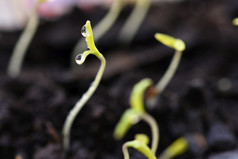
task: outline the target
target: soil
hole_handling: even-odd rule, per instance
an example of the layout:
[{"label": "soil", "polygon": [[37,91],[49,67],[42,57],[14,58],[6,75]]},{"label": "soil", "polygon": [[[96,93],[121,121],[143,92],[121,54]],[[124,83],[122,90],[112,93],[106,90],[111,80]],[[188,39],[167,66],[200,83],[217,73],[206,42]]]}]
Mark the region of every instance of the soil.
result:
[{"label": "soil", "polygon": [[[5,159],[109,159],[123,158],[121,147],[123,143],[134,138],[135,133],[145,133],[150,135],[150,129],[145,123],[141,122],[133,127],[122,141],[118,141],[113,138],[113,130],[121,115],[129,106],[129,97],[133,85],[145,77],[151,78],[156,82],[160,79],[168,66],[174,51],[157,42],[154,38],[154,33],[161,32],[183,39],[187,45],[177,72],[171,82],[158,100],[154,108],[147,108],[147,112],[151,114],[158,122],[160,129],[160,140],[157,156],[170,144],[179,137],[184,136],[189,140],[189,150],[176,159],[238,159],[238,146],[237,142],[238,132],[238,28],[232,25],[231,20],[238,16],[238,0],[214,0],[204,1],[194,0],[176,3],[172,2],[153,4],[147,17],[131,44],[124,45],[117,40],[118,34],[132,8],[126,7],[115,24],[103,38],[96,44],[107,60],[107,68],[102,81],[98,89],[77,117],[73,124],[71,138],[71,150],[66,153],[62,150],[61,135],[63,124],[69,111],[89,86],[94,77],[100,62],[92,56],[83,66],[77,66],[76,71],[70,71],[70,56],[73,47],[81,35],[80,30],[88,18],[94,26],[105,15],[107,9],[99,7],[89,12],[85,12],[75,8],[71,13],[57,20],[51,21],[42,19],[41,24],[27,53],[20,76],[14,79],[6,76],[6,70],[12,50],[21,32],[0,32],[0,146],[0,158]],[[140,153],[130,150],[131,158],[144,158]]]}]

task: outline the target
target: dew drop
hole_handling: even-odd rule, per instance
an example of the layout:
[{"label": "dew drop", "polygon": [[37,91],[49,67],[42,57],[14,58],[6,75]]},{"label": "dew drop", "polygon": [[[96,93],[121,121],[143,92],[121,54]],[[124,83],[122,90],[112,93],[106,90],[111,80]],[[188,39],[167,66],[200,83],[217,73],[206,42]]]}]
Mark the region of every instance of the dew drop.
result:
[{"label": "dew drop", "polygon": [[77,63],[81,63],[80,62],[82,58],[82,54],[78,54],[75,58],[75,60]]},{"label": "dew drop", "polygon": [[86,26],[84,25],[81,30],[81,34],[85,37],[86,37]]}]

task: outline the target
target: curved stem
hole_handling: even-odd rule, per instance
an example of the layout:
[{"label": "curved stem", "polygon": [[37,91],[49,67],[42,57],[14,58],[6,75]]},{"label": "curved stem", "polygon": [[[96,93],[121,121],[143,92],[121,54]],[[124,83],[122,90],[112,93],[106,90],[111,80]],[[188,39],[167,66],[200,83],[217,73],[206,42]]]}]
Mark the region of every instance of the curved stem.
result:
[{"label": "curved stem", "polygon": [[157,95],[161,93],[162,91],[163,93],[163,91],[171,80],[176,71],[178,67],[178,65],[180,61],[182,54],[182,52],[180,51],[175,51],[175,53],[171,62],[169,66],[169,67],[166,72],[158,83],[157,82],[156,89],[156,93]]},{"label": "curved stem", "polygon": [[147,123],[148,123],[151,129],[152,135],[152,139],[151,150],[156,156],[157,147],[158,149],[159,137],[159,129],[158,125],[156,121],[152,116],[147,113],[145,113],[141,116],[142,120],[143,120]]},{"label": "curved stem", "polygon": [[125,143],[122,148],[123,153],[124,155],[124,159],[129,159],[129,153],[127,147],[129,146]]},{"label": "curved stem", "polygon": [[135,139],[136,140],[131,141],[127,141],[127,142],[123,144],[123,146],[122,150],[124,155],[124,159],[129,159],[129,154],[127,149],[130,147],[135,149],[136,150],[140,152],[149,159],[156,159],[156,156],[155,155],[148,146],[144,143],[142,143],[142,142]]},{"label": "curved stem", "polygon": [[19,40],[18,40],[13,52],[12,56],[11,56],[9,64],[7,70],[7,74],[11,77],[16,77],[19,75],[22,65],[23,60],[30,43],[37,29],[39,22],[39,18],[37,14],[37,11],[38,5],[35,5],[35,6],[33,9],[32,13],[25,29],[21,35]]},{"label": "curved stem", "polygon": [[106,66],[106,61],[102,54],[98,53],[93,55],[97,56],[101,61],[101,65],[98,71],[95,79],[92,83],[88,90],[84,93],[82,97],[76,104],[70,112],[64,124],[63,131],[63,146],[66,151],[69,149],[70,137],[70,131],[74,120],[76,116],[82,108],[90,98],[92,96],[99,84]]}]

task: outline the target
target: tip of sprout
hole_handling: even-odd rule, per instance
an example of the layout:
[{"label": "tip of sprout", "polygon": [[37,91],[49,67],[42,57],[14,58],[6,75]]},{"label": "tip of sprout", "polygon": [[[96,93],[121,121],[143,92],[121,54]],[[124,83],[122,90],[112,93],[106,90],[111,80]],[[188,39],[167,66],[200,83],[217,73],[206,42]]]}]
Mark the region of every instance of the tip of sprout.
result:
[{"label": "tip of sprout", "polygon": [[135,140],[139,141],[147,145],[149,144],[149,137],[147,135],[143,134],[136,134],[135,136]]},{"label": "tip of sprout", "polygon": [[156,33],[155,35],[155,39],[167,46],[172,48],[178,51],[184,51],[186,47],[185,48],[185,44],[181,39],[177,39],[171,36],[164,34],[160,33]]},{"label": "tip of sprout", "polygon": [[177,38],[174,44],[175,50],[182,51],[186,50],[185,49],[185,44],[182,40],[178,39]]},{"label": "tip of sprout", "polygon": [[232,23],[234,24],[232,25],[238,26],[238,17],[234,19],[233,19]]},{"label": "tip of sprout", "polygon": [[185,138],[181,137],[182,138],[179,138],[170,145],[165,151],[165,155],[169,158],[174,158],[174,157],[179,155],[185,152],[188,148],[188,142]]}]

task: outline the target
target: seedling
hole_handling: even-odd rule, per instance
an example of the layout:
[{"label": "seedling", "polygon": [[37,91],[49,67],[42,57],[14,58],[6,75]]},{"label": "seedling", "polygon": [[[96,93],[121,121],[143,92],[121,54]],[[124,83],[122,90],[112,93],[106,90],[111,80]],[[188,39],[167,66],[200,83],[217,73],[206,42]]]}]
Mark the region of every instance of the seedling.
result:
[{"label": "seedling", "polygon": [[179,138],[172,143],[169,147],[165,149],[163,153],[160,155],[159,159],[171,159],[179,155],[185,153],[183,152],[187,151],[188,147],[188,142],[186,138],[182,137]]},{"label": "seedling", "polygon": [[238,17],[236,18],[234,18],[232,22],[234,24],[232,25],[238,26]]},{"label": "seedling", "polygon": [[[94,39],[96,43],[111,27],[115,22],[119,15],[123,7],[123,0],[114,0],[114,2],[106,16],[94,27]],[[78,52],[82,52],[81,51],[84,46],[84,41],[81,39],[80,39],[74,48],[72,55],[72,66],[74,66],[74,58],[77,54]]]},{"label": "seedling", "polygon": [[95,45],[94,41],[93,34],[91,26],[90,21],[87,21],[85,25],[82,28],[82,34],[86,39],[87,45],[89,50],[84,51],[83,53],[76,56],[75,60],[78,65],[79,65],[83,64],[89,54],[93,54],[94,55],[101,61],[101,65],[94,80],[89,88],[83,95],[70,112],[66,119],[66,120],[63,127],[63,146],[66,151],[69,149],[70,141],[70,131],[74,120],[77,115],[82,108],[90,98],[93,94],[97,88],[100,82],[106,65],[106,61],[104,57],[98,50]]},{"label": "seedling", "polygon": [[144,93],[148,87],[152,85],[152,80],[147,78],[146,78],[137,83],[134,87],[131,94],[130,101],[131,108],[127,109],[123,114],[116,127],[114,131],[114,138],[119,139],[123,138],[130,128],[131,126],[135,124],[141,120],[145,121],[150,126],[152,133],[152,143],[151,150],[155,155],[158,146],[159,134],[159,129],[157,124],[154,118],[147,113],[145,112],[143,98]]},{"label": "seedling", "polygon": [[137,32],[146,15],[149,10],[151,4],[151,0],[130,0],[128,1],[135,2],[136,2],[135,6],[133,10],[122,29],[119,35],[119,40],[122,42],[127,43],[131,42],[131,41]]},{"label": "seedling", "polygon": [[148,96],[147,99],[148,105],[153,106],[155,104],[157,96],[159,96],[164,90],[168,84],[170,82],[176,71],[182,55],[182,53],[185,49],[185,44],[181,39],[177,39],[165,34],[157,33],[155,35],[155,39],[167,46],[172,48],[175,49],[175,52],[172,60],[166,72],[161,79],[156,85],[154,88],[153,93]]},{"label": "seedling", "polygon": [[9,64],[7,70],[7,74],[11,77],[17,77],[19,74],[21,70],[24,57],[31,41],[38,27],[39,23],[39,17],[37,13],[37,11],[40,5],[45,2],[51,0],[36,0],[36,1],[33,8],[32,9],[31,14],[29,18],[28,22],[24,30],[16,44],[15,48],[14,48],[12,56],[11,56]]},{"label": "seedling", "polygon": [[[131,141],[129,141],[123,144],[123,146],[122,150],[124,155],[124,159],[129,159],[128,147],[129,148],[133,148],[138,151],[140,152],[149,159],[155,159],[157,158],[155,155],[148,146],[149,140],[148,136],[144,134],[137,134],[136,136],[135,134],[135,139]],[[166,148],[158,158],[159,159],[173,159],[173,158],[182,154],[188,149],[188,142],[186,138],[182,137],[181,137],[176,140],[168,147]]]},{"label": "seedling", "polygon": [[135,137],[135,139],[131,141],[129,141],[123,144],[123,148],[122,148],[124,156],[124,159],[129,159],[129,155],[128,150],[129,147],[133,148],[140,152],[149,159],[156,159],[156,156],[155,155],[148,146],[149,140],[148,136],[147,136],[144,134],[137,134]]}]

